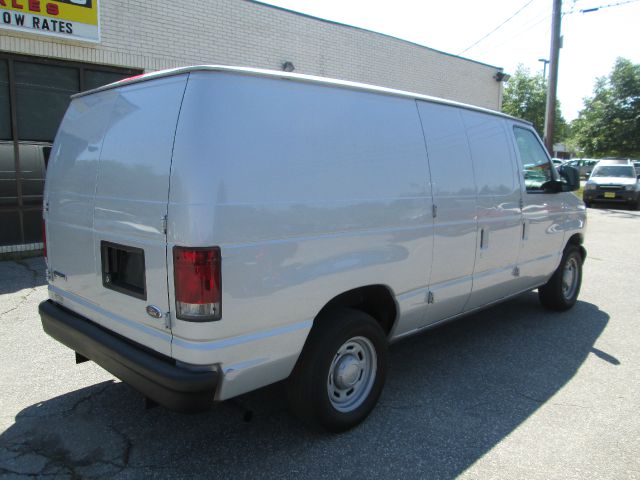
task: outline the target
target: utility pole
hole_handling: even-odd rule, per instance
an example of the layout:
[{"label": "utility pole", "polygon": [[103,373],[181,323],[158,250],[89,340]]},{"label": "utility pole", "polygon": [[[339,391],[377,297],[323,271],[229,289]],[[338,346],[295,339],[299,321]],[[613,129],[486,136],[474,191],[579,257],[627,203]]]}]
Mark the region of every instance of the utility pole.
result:
[{"label": "utility pole", "polygon": [[549,65],[549,76],[545,116],[544,135],[544,141],[550,155],[553,155],[553,138],[555,129],[556,97],[558,73],[559,53],[561,45],[561,16],[562,0],[553,0],[552,32]]}]

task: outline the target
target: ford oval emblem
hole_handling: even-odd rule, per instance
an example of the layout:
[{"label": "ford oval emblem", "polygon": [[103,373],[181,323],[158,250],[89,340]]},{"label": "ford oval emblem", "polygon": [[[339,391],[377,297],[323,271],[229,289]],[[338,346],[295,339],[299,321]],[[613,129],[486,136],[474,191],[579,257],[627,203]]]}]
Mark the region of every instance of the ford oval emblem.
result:
[{"label": "ford oval emblem", "polygon": [[153,305],[149,305],[146,307],[146,311],[149,316],[156,318],[161,318],[163,315],[161,309]]}]

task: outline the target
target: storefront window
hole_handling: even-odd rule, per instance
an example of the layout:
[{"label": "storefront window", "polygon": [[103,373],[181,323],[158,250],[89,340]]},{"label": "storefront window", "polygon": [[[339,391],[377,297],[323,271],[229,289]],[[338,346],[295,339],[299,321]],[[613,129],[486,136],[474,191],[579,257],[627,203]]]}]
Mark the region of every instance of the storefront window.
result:
[{"label": "storefront window", "polygon": [[11,139],[11,127],[10,104],[9,84],[8,67],[7,62],[3,60],[0,60],[0,140],[7,140]]},{"label": "storefront window", "polygon": [[0,224],[3,228],[0,228],[0,246],[7,245],[13,245],[21,243],[20,224],[20,219],[18,211],[6,212],[0,210]]},{"label": "storefront window", "polygon": [[[73,94],[108,84],[139,73],[129,69],[120,69],[9,54],[0,51],[0,247],[12,247],[20,244],[39,243],[42,239],[42,205],[45,174],[53,140]],[[14,126],[13,111],[18,122]],[[16,147],[19,153],[16,159]]]},{"label": "storefront window", "polygon": [[44,145],[34,144],[20,144],[19,148],[21,175],[21,180],[23,205],[41,205],[44,186],[45,170],[44,156],[43,151]]},{"label": "storefront window", "polygon": [[18,133],[20,140],[53,141],[58,127],[70,101],[70,96],[80,91],[79,76],[79,70],[76,68],[33,63],[15,62],[15,71],[17,103]]},{"label": "storefront window", "polygon": [[[18,205],[17,188],[14,154],[14,146],[13,142],[0,142],[0,207],[14,207]],[[0,230],[5,227],[2,225]]]},{"label": "storefront window", "polygon": [[23,214],[24,242],[27,243],[35,243],[42,242],[42,210],[25,210]]},{"label": "storefront window", "polygon": [[90,90],[111,83],[118,81],[131,76],[131,75],[112,72],[85,69],[84,86],[84,90]]}]

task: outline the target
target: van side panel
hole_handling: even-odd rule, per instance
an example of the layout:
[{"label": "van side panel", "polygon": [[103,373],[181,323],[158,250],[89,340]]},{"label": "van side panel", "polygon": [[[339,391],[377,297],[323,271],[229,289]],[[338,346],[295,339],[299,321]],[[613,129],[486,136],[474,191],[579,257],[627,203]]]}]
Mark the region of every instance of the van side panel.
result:
[{"label": "van side panel", "polygon": [[474,171],[461,110],[455,107],[419,101],[417,101],[427,146],[434,202],[437,207],[437,213],[434,223],[434,253],[430,284],[430,289],[433,293],[434,303],[429,305],[424,324],[430,324],[461,313],[470,295],[477,243],[477,221],[476,216],[477,194]]},{"label": "van side panel", "polygon": [[[168,245],[220,245],[222,253],[222,321],[207,323],[174,322],[173,354],[177,359],[192,363],[221,363],[225,374],[220,399],[248,390],[252,381],[263,385],[287,376],[294,365],[315,316],[328,301],[344,291],[370,284],[385,284],[398,300],[402,320],[422,317],[432,253],[432,202],[424,141],[414,101],[332,87],[222,73],[194,72],[190,78],[177,131],[170,191]],[[169,274],[171,302],[173,306],[173,279]]]},{"label": "van side panel", "polygon": [[521,187],[504,119],[477,112],[465,110],[462,114],[466,126],[478,192],[477,216],[479,229],[476,258],[473,277],[473,289],[465,310],[472,310],[517,292],[517,278],[514,274],[522,235]]}]

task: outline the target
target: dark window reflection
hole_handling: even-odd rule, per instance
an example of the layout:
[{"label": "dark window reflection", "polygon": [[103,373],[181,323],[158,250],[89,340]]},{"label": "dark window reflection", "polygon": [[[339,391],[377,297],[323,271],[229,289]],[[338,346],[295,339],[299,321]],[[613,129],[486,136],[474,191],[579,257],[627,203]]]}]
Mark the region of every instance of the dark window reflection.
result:
[{"label": "dark window reflection", "polygon": [[70,101],[70,96],[80,91],[79,80],[79,72],[77,68],[19,62],[15,62],[15,71],[17,104],[18,134],[20,140],[53,141],[59,124]]},{"label": "dark window reflection", "polygon": [[6,61],[0,59],[0,139],[5,140],[11,139],[11,125],[10,106],[8,66]]},{"label": "dark window reflection", "polygon": [[92,70],[85,70],[84,83],[84,90],[90,90],[111,83],[121,80],[132,75],[124,74],[111,72]]},{"label": "dark window reflection", "polygon": [[20,159],[23,205],[37,205],[42,204],[42,197],[44,186],[45,167],[43,151],[44,145],[30,144],[20,144],[19,149]]},{"label": "dark window reflection", "polygon": [[42,210],[32,210],[30,211],[24,211],[23,215],[25,243],[37,243],[42,241]]},{"label": "dark window reflection", "polygon": [[[16,175],[14,157],[14,146],[13,142],[0,142],[0,206],[18,206]],[[7,228],[0,222],[0,230]]]},{"label": "dark window reflection", "polygon": [[50,155],[52,148],[51,146],[44,146],[42,149],[44,162],[45,170],[48,165]]},{"label": "dark window reflection", "polygon": [[0,229],[0,246],[9,245],[13,245],[21,243],[19,214],[17,211],[11,212],[4,212],[0,211]]}]

